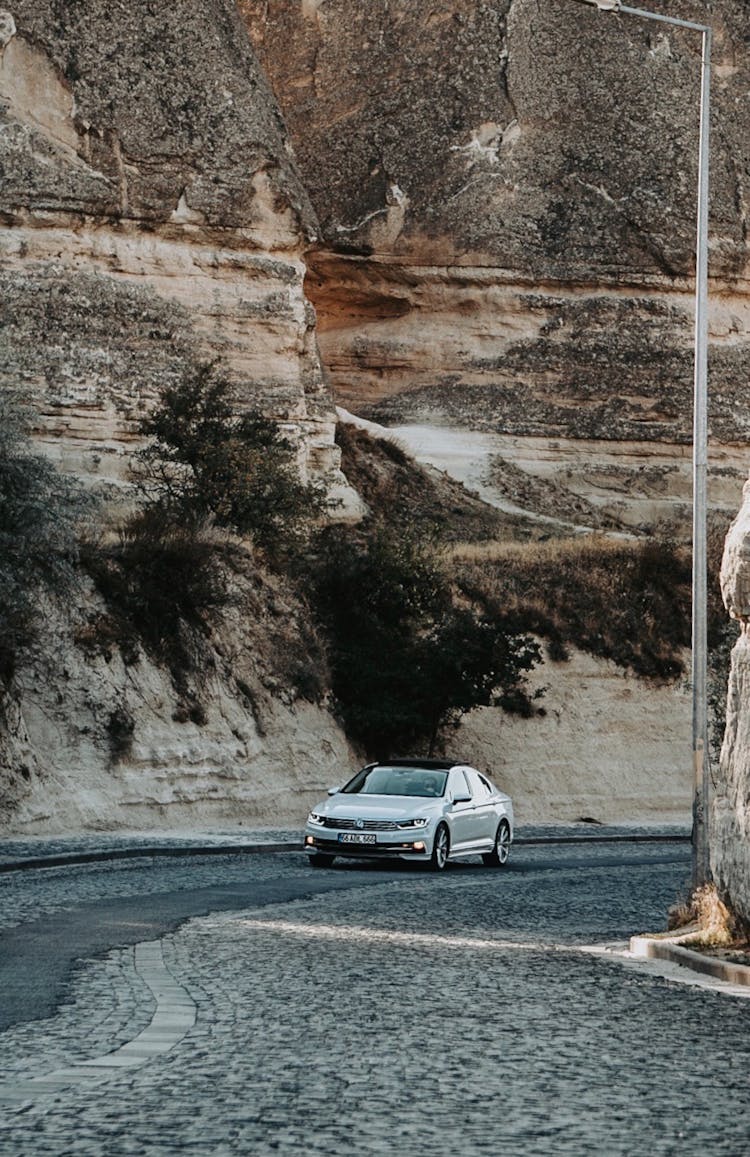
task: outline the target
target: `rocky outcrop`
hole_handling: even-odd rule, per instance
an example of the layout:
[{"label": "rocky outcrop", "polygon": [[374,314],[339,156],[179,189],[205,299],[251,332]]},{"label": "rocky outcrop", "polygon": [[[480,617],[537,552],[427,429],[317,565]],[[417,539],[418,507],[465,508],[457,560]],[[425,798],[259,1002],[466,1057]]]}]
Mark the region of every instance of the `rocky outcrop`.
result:
[{"label": "rocky outcrop", "polygon": [[[387,425],[457,427],[535,441],[525,454],[533,484],[535,450],[554,463],[557,441],[642,445],[650,467],[669,470],[678,447],[691,441],[693,270],[700,43],[696,35],[623,16],[616,18],[568,1],[503,0],[493,5],[467,0],[379,0],[355,9],[343,0],[244,0],[240,5],[286,118],[307,188],[321,223],[322,237],[309,255],[308,291],[318,310],[321,349],[341,406]],[[745,98],[750,72],[745,46],[746,12],[741,0],[717,0],[710,12],[715,27],[711,196],[711,433],[717,444],[748,444],[750,424],[742,398],[750,368],[750,306],[747,247],[750,128]],[[702,21],[704,5],[677,0],[670,12]],[[733,470],[735,510],[742,475]],[[627,502],[628,479],[624,477],[618,493]]]},{"label": "rocky outcrop", "polygon": [[[285,126],[232,0],[198,0],[189,4],[59,4],[54,0],[12,0],[0,13],[0,388],[18,390],[40,413],[36,439],[50,457],[120,506],[141,419],[161,389],[199,363],[220,358],[243,405],[277,418],[296,445],[302,474],[329,481],[345,498],[354,499],[338,470],[334,409],[318,356],[314,312],[304,292],[304,248],[317,237],[316,218],[295,164]],[[305,802],[350,764],[346,742],[324,707],[295,694],[291,672],[264,663],[263,654],[278,641],[274,613],[254,604],[228,618],[207,647],[201,684],[187,700],[166,668],[143,651],[95,643],[107,610],[86,584],[65,607],[51,605],[36,649],[0,706],[0,820],[4,830],[57,831],[86,826],[147,826],[246,819],[271,823],[304,817]],[[277,611],[299,638],[306,638],[300,614],[287,607]]]},{"label": "rocky outcrop", "polygon": [[[501,0],[496,5],[467,0],[381,0],[353,10],[346,0],[245,0],[240,5],[283,108],[303,174],[326,239],[334,248],[406,259],[410,264],[502,268],[534,281],[591,282],[592,276],[640,279],[663,272],[669,279],[690,273],[693,246],[698,84],[695,35],[636,20],[606,18],[559,0],[541,7],[533,0]],[[744,232],[745,206],[737,202],[748,149],[746,114],[733,103],[747,82],[748,64],[743,51],[747,17],[741,0],[719,0],[711,14],[716,27],[717,111],[731,111],[719,124],[713,187],[716,273],[733,276],[745,272]],[[702,18],[703,6],[678,0],[670,11]]]},{"label": "rocky outcrop", "polygon": [[750,482],[745,484],[743,505],[727,536],[721,574],[722,591],[729,614],[740,623],[741,632],[733,650],[727,700],[727,723],[710,820],[711,865],[718,888],[745,925],[750,928],[750,859],[747,854],[750,843]]},{"label": "rocky outcrop", "polygon": [[326,678],[304,608],[282,582],[251,565],[232,572],[231,601],[206,635],[191,640],[197,651],[191,669],[182,669],[178,681],[135,638],[116,639],[106,606],[85,580],[66,606],[50,599],[43,608],[44,625],[34,652],[17,675],[13,693],[0,700],[0,833],[22,835],[92,830],[181,828],[244,824],[299,827],[309,807],[355,764],[345,737],[318,696]]},{"label": "rocky outcrop", "polygon": [[314,314],[303,292],[303,247],[316,236],[315,216],[295,166],[282,120],[232,0],[202,0],[188,6],[90,4],[63,8],[50,0],[18,0],[2,14],[0,42],[0,185],[2,309],[1,379],[33,399],[41,414],[40,436],[53,457],[92,480],[123,481],[140,419],[160,388],[193,362],[218,358],[226,365],[245,403],[282,420],[298,442],[301,468],[317,477],[337,468],[333,414],[314,339]]},{"label": "rocky outcrop", "polygon": [[[162,387],[202,360],[221,358],[247,407],[261,406],[297,441],[302,472],[320,477],[339,468],[324,364],[341,405],[389,425],[484,438],[471,475],[512,517],[529,510],[537,521],[618,529],[683,518],[691,396],[691,288],[697,74],[693,41],[557,0],[541,7],[532,0],[378,0],[357,6],[334,0],[197,0],[189,5],[60,4],[55,0],[9,0],[0,15],[0,384],[19,388],[40,410],[39,442],[56,461],[119,501],[142,415]],[[49,660],[40,652],[18,678],[19,699],[8,699],[2,765],[11,771],[5,803],[29,829],[86,823],[147,824],[155,816],[276,818],[258,800],[327,782],[327,763],[349,761],[340,732],[322,710],[264,680],[255,662],[262,635],[218,631],[195,719],[165,672],[143,653],[135,663],[82,646],[99,611],[90,590],[70,620],[50,612]],[[745,14],[740,0],[717,0],[715,163],[712,178],[712,387],[714,435],[725,443],[716,475],[731,506],[738,468],[733,445],[748,441],[742,393],[750,364],[750,306],[747,293],[747,167]],[[690,0],[674,0],[679,12],[696,15]]]},{"label": "rocky outcrop", "polygon": [[487,770],[501,787],[512,796],[517,823],[555,823],[589,819],[604,823],[687,823],[691,799],[690,730],[690,695],[684,684],[662,684],[638,679],[610,662],[573,649],[567,663],[545,661],[533,674],[532,687],[544,687],[543,715],[526,720],[493,707],[477,709],[465,717],[450,744],[449,753]]}]

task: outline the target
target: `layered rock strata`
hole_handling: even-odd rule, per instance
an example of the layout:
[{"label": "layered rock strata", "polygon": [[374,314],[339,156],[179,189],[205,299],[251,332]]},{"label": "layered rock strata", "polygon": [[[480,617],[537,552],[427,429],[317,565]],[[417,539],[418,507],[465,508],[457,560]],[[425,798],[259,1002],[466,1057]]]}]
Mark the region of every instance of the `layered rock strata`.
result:
[{"label": "layered rock strata", "polygon": [[[314,313],[304,293],[304,248],[316,237],[316,219],[294,161],[283,121],[232,0],[197,0],[188,4],[60,4],[53,0],[14,0],[0,14],[0,386],[17,390],[40,414],[37,437],[46,454],[120,505],[141,419],[161,389],[200,363],[219,358],[236,386],[240,404],[277,418],[296,445],[303,475],[330,478],[351,498],[338,469],[334,413],[315,344]],[[290,692],[289,673],[264,671],[260,656],[274,646],[273,615],[250,606],[246,620],[226,620],[207,649],[198,709],[186,705],[169,672],[144,653],[89,646],[107,612],[86,585],[66,609],[50,605],[37,651],[17,674],[13,694],[3,699],[0,732],[0,823],[7,830],[62,830],[85,826],[149,826],[244,818],[278,823],[280,795],[287,820],[304,815],[305,790],[315,795],[350,762],[343,735],[325,710]]]},{"label": "layered rock strata", "polygon": [[544,716],[528,720],[508,715],[497,708],[478,708],[464,719],[455,739],[450,740],[450,754],[491,770],[496,782],[512,796],[517,822],[570,822],[586,818],[603,823],[687,823],[691,794],[690,729],[690,696],[686,685],[649,683],[621,670],[614,663],[574,650],[565,664],[547,661],[533,673],[532,685],[544,688]]},{"label": "layered rock strata", "polygon": [[[565,442],[640,444],[655,470],[666,470],[691,437],[693,288],[700,37],[633,18],[607,16],[568,1],[503,0],[494,6],[469,0],[382,0],[354,9],[343,0],[245,0],[240,4],[287,120],[307,189],[321,222],[322,236],[309,258],[308,290],[318,310],[321,348],[339,402],[352,412],[389,425],[463,428],[523,439]],[[748,444],[750,425],[743,399],[750,366],[750,307],[747,246],[750,131],[745,94],[750,78],[744,5],[738,0],[719,0],[710,11],[715,30],[711,194],[711,435],[716,444]],[[704,5],[676,0],[669,13],[703,21]],[[730,501],[739,500],[740,473]],[[627,478],[619,494],[627,502]]]},{"label": "layered rock strata", "polygon": [[132,9],[99,1],[61,13],[59,4],[20,0],[2,14],[0,69],[1,165],[2,380],[33,400],[41,413],[41,435],[51,454],[84,475],[118,481],[125,475],[139,420],[161,388],[198,360],[222,359],[245,402],[281,420],[299,445],[300,466],[317,477],[336,467],[332,411],[315,344],[314,315],[303,291],[303,248],[316,234],[315,216],[295,168],[282,120],[231,0],[205,0],[175,9],[149,4]]},{"label": "layered rock strata", "polygon": [[108,636],[106,607],[94,592],[84,586],[72,607],[50,601],[43,607],[44,625],[35,651],[16,678],[16,694],[0,701],[0,832],[13,835],[50,834],[88,830],[198,828],[243,824],[298,827],[310,806],[353,765],[354,758],[342,732],[323,704],[309,701],[294,690],[295,679],[314,658],[309,655],[305,609],[276,581],[253,574],[233,575],[231,604],[206,638],[199,641],[200,654],[194,670],[182,673],[179,689],[167,671],[132,638],[126,647]]}]

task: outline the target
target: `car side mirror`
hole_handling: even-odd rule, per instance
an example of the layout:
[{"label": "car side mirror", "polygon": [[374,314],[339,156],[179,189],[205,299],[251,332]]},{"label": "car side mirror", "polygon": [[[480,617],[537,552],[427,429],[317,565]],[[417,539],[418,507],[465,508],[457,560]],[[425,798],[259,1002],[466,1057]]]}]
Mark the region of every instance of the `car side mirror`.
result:
[{"label": "car side mirror", "polygon": [[330,787],[327,791],[327,795],[332,796],[338,793],[341,789],[341,785]]},{"label": "car side mirror", "polygon": [[471,802],[472,798],[471,794],[461,793],[454,794],[453,801],[452,801],[454,805],[460,803],[466,803]]}]

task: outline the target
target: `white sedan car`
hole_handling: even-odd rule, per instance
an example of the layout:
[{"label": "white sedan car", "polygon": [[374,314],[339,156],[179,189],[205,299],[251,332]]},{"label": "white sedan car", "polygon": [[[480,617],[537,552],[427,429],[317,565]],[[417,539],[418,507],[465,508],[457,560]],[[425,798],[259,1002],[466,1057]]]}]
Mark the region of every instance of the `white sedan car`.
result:
[{"label": "white sedan car", "polygon": [[449,860],[480,854],[487,865],[502,866],[507,862],[513,837],[513,810],[511,800],[473,767],[450,761],[402,759],[367,765],[342,787],[330,790],[328,799],[316,806],[308,816],[303,845],[314,867],[332,866],[335,857],[394,857],[429,862],[434,870],[443,870]]}]

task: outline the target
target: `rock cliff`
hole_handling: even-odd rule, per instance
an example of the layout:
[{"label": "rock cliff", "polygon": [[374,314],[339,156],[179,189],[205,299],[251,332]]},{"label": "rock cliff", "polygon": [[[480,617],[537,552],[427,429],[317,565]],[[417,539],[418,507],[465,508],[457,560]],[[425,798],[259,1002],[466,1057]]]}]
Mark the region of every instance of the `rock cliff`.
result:
[{"label": "rock cliff", "polygon": [[317,476],[336,467],[332,407],[324,383],[314,335],[314,315],[303,291],[303,248],[316,234],[315,216],[294,164],[282,118],[231,0],[203,0],[177,8],[149,3],[132,8],[96,0],[84,6],[62,6],[50,0],[18,0],[0,19],[1,214],[0,273],[2,280],[2,382],[20,386],[41,411],[43,437],[51,455],[90,479],[123,480],[139,419],[159,389],[191,361],[222,358],[247,402],[284,421],[300,445],[300,466]]},{"label": "rock cliff", "polygon": [[[221,358],[243,404],[274,416],[297,445],[300,468],[310,477],[330,477],[341,494],[351,497],[338,470],[334,411],[317,351],[314,313],[304,293],[304,248],[316,237],[316,218],[296,167],[283,120],[232,0],[197,0],[188,4],[60,4],[55,0],[15,0],[0,13],[0,386],[18,388],[39,412],[38,445],[64,469],[77,474],[117,506],[122,501],[140,420],[162,387],[199,362]],[[245,818],[275,823],[280,795],[286,802],[288,820],[304,813],[305,792],[315,795],[350,762],[345,739],[327,711],[294,694],[285,665],[262,659],[278,641],[274,623],[285,616],[305,639],[300,609],[256,597],[240,579],[237,595],[249,618],[228,617],[207,645],[204,676],[193,703],[145,653],[89,646],[106,609],[85,580],[73,606],[50,605],[39,643],[2,706],[0,826],[14,830],[63,830],[85,826],[147,826]]]},{"label": "rock cliff", "polygon": [[[567,0],[378,0],[359,6],[336,0],[201,0],[174,5],[12,0],[0,12],[0,385],[20,386],[41,414],[37,438],[47,454],[118,504],[125,489],[140,418],[160,389],[198,362],[220,357],[248,407],[260,405],[297,442],[302,473],[328,477],[351,504],[333,437],[334,402],[399,432],[427,461],[473,459],[470,478],[496,505],[558,524],[616,529],[664,523],[681,532],[689,502],[692,276],[698,81],[696,44],[688,35],[599,14]],[[82,647],[102,609],[90,588],[70,616],[50,607],[47,643],[19,677],[19,697],[8,702],[2,763],[12,773],[5,804],[28,829],[82,824],[175,822],[240,814],[271,820],[262,793],[320,789],[350,757],[341,734],[324,710],[283,691],[284,676],[256,660],[273,639],[274,612],[260,614],[254,628],[228,621],[214,639],[198,713],[151,660]],[[750,428],[743,397],[750,364],[750,302],[746,237],[749,215],[746,14],[742,0],[716,0],[711,272],[713,503],[734,511]],[[564,790],[553,804],[519,780],[538,817],[574,818],[584,805]],[[631,705],[653,694],[599,671],[624,704],[622,735],[632,728]],[[666,692],[660,700],[675,737],[685,729],[685,698]],[[465,735],[471,751],[492,763],[487,719]],[[560,713],[572,722],[566,745],[578,743],[577,710],[563,676]],[[641,762],[670,760],[657,734]],[[673,0],[670,11],[701,17],[697,2]],[[663,807],[682,807],[676,777]],[[618,754],[598,749],[611,774]],[[281,611],[302,629],[303,611]]]},{"label": "rock cliff", "polygon": [[729,614],[740,623],[741,633],[733,649],[727,701],[727,724],[710,819],[711,864],[717,885],[746,926],[750,929],[750,861],[747,850],[750,845],[750,482],[745,484],[743,505],[727,536],[721,574],[722,591]]},{"label": "rock cliff", "polygon": [[[308,290],[318,309],[321,348],[339,402],[350,411],[390,425],[465,428],[505,437],[501,458],[530,475],[547,477],[584,499],[648,502],[648,474],[661,473],[668,481],[667,519],[682,529],[691,492],[678,455],[691,436],[692,297],[700,43],[696,35],[631,18],[601,14],[565,0],[539,5],[533,0],[390,0],[353,8],[346,0],[243,0],[241,6],[289,127],[304,180],[321,223],[322,236],[309,255]],[[717,504],[735,510],[745,465],[720,448],[748,442],[750,422],[742,397],[750,366],[747,230],[750,123],[744,95],[750,76],[746,44],[746,7],[738,0],[718,0],[710,9],[715,28],[711,200],[711,431],[717,447],[712,494]],[[669,13],[704,20],[704,5],[674,0]],[[588,475],[601,462],[607,483]]]},{"label": "rock cliff", "polygon": [[206,637],[193,641],[199,650],[193,669],[183,673],[178,685],[135,639],[126,644],[108,635],[107,608],[88,583],[83,584],[71,606],[49,598],[41,608],[45,622],[34,651],[17,675],[14,692],[0,703],[0,833],[19,835],[94,830],[208,827],[241,823],[271,826],[299,826],[308,808],[355,763],[344,735],[323,705],[304,698],[295,684],[315,682],[316,649],[303,606],[278,579],[260,574],[254,566],[233,573],[231,603]]}]

